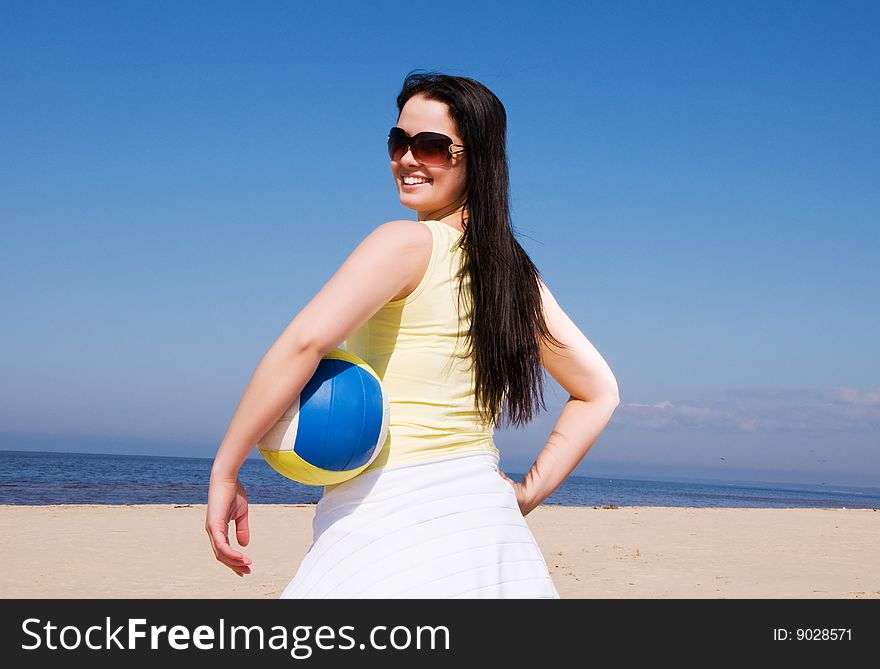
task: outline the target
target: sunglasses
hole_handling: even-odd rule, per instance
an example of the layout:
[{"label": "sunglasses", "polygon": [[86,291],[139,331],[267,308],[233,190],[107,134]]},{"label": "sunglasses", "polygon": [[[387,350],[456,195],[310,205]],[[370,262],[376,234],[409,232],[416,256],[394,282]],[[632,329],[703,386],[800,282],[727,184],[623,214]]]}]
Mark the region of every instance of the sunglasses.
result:
[{"label": "sunglasses", "polygon": [[[396,161],[401,159],[409,147],[416,161],[428,165],[444,165],[450,157],[465,150],[464,145],[454,144],[451,138],[443,134],[432,132],[421,132],[412,137],[408,136],[405,131],[398,127],[393,127],[390,131],[388,137],[388,152],[391,159]],[[460,147],[457,151],[453,151],[453,147]]]}]

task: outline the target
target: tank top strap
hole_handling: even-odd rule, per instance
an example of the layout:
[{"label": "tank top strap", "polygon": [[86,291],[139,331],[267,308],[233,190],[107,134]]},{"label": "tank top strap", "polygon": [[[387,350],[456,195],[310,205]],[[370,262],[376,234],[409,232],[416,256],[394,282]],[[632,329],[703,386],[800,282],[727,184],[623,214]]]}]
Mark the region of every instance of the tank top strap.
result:
[{"label": "tank top strap", "polygon": [[[452,247],[458,235],[457,231],[442,222],[433,220],[421,220],[417,222],[424,224],[431,231],[432,239],[432,246],[430,260],[424,274],[414,290],[406,297],[387,302],[387,306],[407,305],[413,302],[423,294],[432,282],[442,281],[448,281],[449,277],[447,276],[449,267],[448,257],[452,251]],[[444,276],[437,276],[438,272],[442,272]]]}]

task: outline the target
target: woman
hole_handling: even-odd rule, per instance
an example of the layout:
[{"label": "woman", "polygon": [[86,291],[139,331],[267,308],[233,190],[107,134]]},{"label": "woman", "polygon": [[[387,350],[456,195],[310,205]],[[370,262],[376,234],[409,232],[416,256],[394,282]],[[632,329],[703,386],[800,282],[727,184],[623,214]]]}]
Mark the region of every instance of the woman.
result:
[{"label": "woman", "polygon": [[[323,355],[341,345],[370,364],[380,377],[391,401],[389,435],[379,456],[364,472],[344,483],[326,487],[314,513],[314,542],[281,597],[474,597],[559,598],[541,552],[524,518],[563,482],[597,439],[619,402],[616,381],[606,362],[559,306],[513,234],[509,214],[505,108],[492,92],[472,79],[435,73],[409,74],[398,97],[399,119],[387,138],[392,170],[402,204],[418,213],[418,221],[390,221],[374,229],[275,342],[254,373],[215,458],[209,489],[206,527],[216,558],[240,576],[250,573],[250,559],[229,545],[226,526],[235,520],[237,542],[244,547],[249,541],[246,492],[237,477],[240,464],[310,379]],[[548,441],[523,480],[515,483],[498,470],[499,454],[492,438],[504,402],[510,425],[525,425],[543,404],[542,365],[571,396]]]}]

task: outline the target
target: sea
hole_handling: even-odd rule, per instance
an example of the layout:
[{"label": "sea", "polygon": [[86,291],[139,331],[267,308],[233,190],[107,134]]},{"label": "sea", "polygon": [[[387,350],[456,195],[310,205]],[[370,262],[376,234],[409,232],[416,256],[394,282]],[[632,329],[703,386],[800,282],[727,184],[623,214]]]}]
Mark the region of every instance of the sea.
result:
[{"label": "sea", "polygon": [[[15,505],[99,504],[121,505],[144,504],[205,504],[212,459],[206,458],[78,453],[62,453],[0,450],[0,504]],[[571,476],[544,502],[549,505],[602,507],[623,506],[801,508],[861,508],[880,509],[880,488],[753,482],[685,482]],[[321,487],[302,485],[282,477],[261,459],[249,458],[238,473],[252,504],[309,504],[318,502],[323,491]],[[504,471],[513,479],[521,478],[523,473]]]}]

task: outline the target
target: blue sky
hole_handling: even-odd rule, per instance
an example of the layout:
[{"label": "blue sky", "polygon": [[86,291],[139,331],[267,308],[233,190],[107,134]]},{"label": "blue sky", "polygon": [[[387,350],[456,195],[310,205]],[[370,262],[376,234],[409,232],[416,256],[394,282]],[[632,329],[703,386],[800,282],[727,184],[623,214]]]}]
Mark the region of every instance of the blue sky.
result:
[{"label": "blue sky", "polygon": [[[596,476],[697,478],[875,485],[880,478],[880,360],[878,354],[880,95],[877,2],[768,2],[447,3],[424,16],[391,3],[201,2],[5,2],[0,7],[0,225],[0,294],[4,308],[0,362],[0,448],[212,457],[252,372],[268,347],[371,229],[388,219],[417,217],[398,201],[384,145],[401,82],[411,68],[433,69],[478,79],[496,93],[507,109],[513,223],[518,236],[560,303],[609,362],[619,382],[623,404],[576,473]],[[567,395],[551,380],[545,394],[548,410],[525,429],[495,432],[506,471],[524,471],[543,445]]]}]

